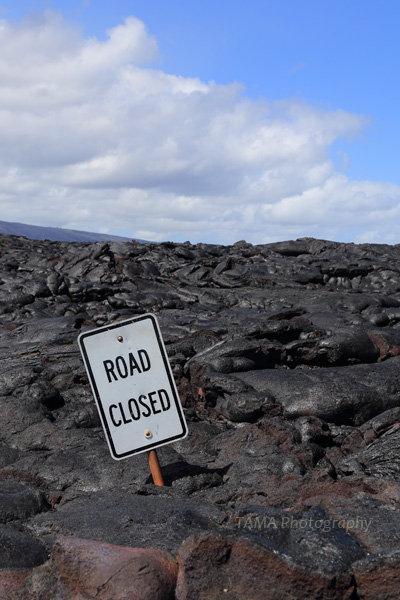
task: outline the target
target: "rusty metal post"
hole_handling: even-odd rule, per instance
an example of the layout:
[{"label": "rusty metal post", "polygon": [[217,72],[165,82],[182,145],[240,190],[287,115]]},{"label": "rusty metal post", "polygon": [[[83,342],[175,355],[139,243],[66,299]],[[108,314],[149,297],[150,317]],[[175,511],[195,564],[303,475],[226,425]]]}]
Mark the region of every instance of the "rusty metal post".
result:
[{"label": "rusty metal post", "polygon": [[164,486],[163,478],[156,450],[153,449],[147,452],[149,463],[150,468],[153,479],[155,485],[160,486]]}]

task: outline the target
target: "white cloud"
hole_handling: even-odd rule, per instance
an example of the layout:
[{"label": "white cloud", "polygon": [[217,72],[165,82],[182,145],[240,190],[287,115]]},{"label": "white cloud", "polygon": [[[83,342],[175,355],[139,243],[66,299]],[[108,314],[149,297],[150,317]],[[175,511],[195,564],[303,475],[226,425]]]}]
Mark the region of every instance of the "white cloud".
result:
[{"label": "white cloud", "polygon": [[158,46],[141,21],[132,17],[108,32],[107,40],[85,39],[57,13],[45,12],[41,18],[29,19],[15,26],[0,20],[0,193],[1,219],[117,233],[157,240],[167,239],[231,243],[239,239],[259,243],[308,235],[338,240],[356,227],[359,240],[395,242],[399,237],[400,187],[385,183],[351,180],[336,170],[328,152],[337,138],[357,136],[367,124],[366,118],[339,110],[325,111],[294,99],[272,103],[248,100],[241,84],[222,85],[179,76],[151,68]]}]

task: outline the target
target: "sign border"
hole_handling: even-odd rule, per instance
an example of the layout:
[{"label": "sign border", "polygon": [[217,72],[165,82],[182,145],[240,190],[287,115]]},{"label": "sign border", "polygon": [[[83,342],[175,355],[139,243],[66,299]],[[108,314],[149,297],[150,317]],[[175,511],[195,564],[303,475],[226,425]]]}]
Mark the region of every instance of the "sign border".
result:
[{"label": "sign border", "polygon": [[[95,400],[100,416],[105,435],[112,457],[116,460],[120,460],[143,452],[148,451],[184,438],[188,435],[188,429],[172,372],[164,342],[161,333],[156,316],[151,313],[146,313],[129,319],[101,327],[82,333],[78,336],[78,342]],[[116,451],[113,439],[110,431],[108,425],[97,384],[95,379],[90,361],[84,342],[85,338],[101,333],[103,331],[110,331],[139,321],[150,319],[152,323],[163,361],[177,411],[182,429],[182,434],[177,435],[162,441],[146,445],[136,449],[119,454]]]}]

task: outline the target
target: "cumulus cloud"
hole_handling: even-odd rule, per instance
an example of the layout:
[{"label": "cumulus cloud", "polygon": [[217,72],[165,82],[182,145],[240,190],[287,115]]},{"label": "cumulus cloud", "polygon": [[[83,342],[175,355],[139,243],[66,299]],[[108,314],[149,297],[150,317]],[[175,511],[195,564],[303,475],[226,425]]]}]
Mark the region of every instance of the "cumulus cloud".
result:
[{"label": "cumulus cloud", "polygon": [[400,210],[400,187],[386,183],[349,180],[343,172],[337,171],[330,157],[330,147],[337,139],[357,136],[368,123],[364,117],[339,110],[325,111],[296,100],[269,102],[248,100],[241,84],[222,85],[167,73],[152,67],[158,51],[157,43],[140,20],[130,16],[124,23],[108,31],[107,40],[86,39],[57,13],[48,12],[15,25],[0,20],[0,219],[97,231],[106,231],[158,241],[167,239],[232,243],[241,238],[256,243],[306,236],[341,239],[356,227],[360,241],[396,242],[400,233],[394,224]]}]

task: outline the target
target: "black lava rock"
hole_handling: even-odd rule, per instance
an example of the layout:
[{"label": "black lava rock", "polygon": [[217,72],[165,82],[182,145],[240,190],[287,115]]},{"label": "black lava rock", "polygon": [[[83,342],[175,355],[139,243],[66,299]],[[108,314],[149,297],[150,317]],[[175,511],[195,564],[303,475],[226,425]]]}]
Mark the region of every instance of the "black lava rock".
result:
[{"label": "black lava rock", "polygon": [[[12,600],[34,597],[36,583],[50,569],[55,582],[59,581],[52,559],[53,545],[60,535],[88,538],[103,543],[161,549],[179,557],[180,570],[176,584],[176,598],[250,597],[347,598],[391,597],[388,579],[397,580],[400,492],[400,247],[375,244],[343,244],[310,238],[256,246],[242,242],[229,246],[184,243],[142,244],[136,242],[78,243],[38,241],[4,235],[0,237],[0,548],[0,590],[9,588]],[[158,451],[166,486],[154,487],[145,453],[120,462],[110,457],[76,339],[81,332],[149,312],[157,315],[189,428],[189,437]],[[24,576],[3,575],[11,570],[24,571]],[[276,595],[264,596],[264,589],[276,589]],[[299,588],[292,593],[288,586],[297,581]]]}]

